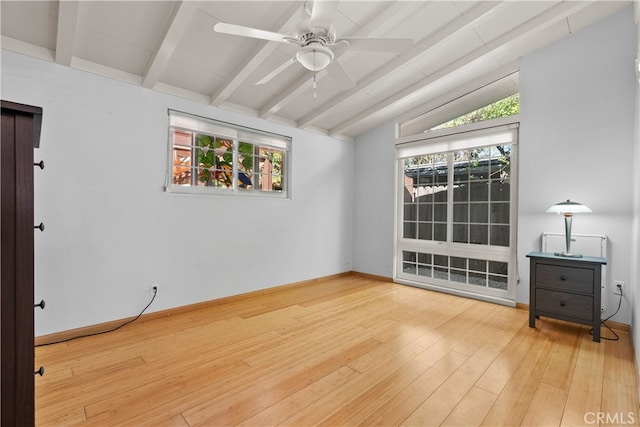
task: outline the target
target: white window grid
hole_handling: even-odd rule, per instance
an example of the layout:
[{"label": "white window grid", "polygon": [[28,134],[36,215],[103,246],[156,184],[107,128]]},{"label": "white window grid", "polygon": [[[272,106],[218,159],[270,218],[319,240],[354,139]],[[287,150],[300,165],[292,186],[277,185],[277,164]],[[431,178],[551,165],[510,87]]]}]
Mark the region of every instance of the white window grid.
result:
[{"label": "white window grid", "polygon": [[[171,192],[205,194],[217,194],[284,198],[288,198],[289,179],[290,146],[291,138],[285,136],[270,133],[175,111],[169,109],[169,149],[167,175],[164,191]],[[227,187],[218,185],[204,186],[198,182],[199,172],[203,169],[198,166],[198,155],[202,148],[196,140],[199,134],[232,142],[232,150],[231,185]],[[281,188],[267,191],[261,188],[262,174],[259,165],[265,151],[273,151],[282,153],[282,161],[280,173],[269,172],[271,176],[280,180]],[[173,181],[174,155],[174,147],[180,147],[190,151],[191,161],[191,177],[188,185],[176,185]],[[243,143],[254,145],[251,188],[241,188],[238,163],[241,155],[239,147]],[[190,144],[175,144],[173,135],[175,131],[188,133],[191,139]],[[214,169],[210,172],[224,172]]]},{"label": "white window grid", "polygon": [[[422,163],[418,166],[406,166],[412,161],[404,158],[404,170],[410,170],[415,175],[410,193],[411,200],[404,200],[402,216],[403,220],[402,234],[404,238],[411,238],[422,240],[505,246],[510,246],[510,198],[499,195],[505,188],[509,188],[511,181],[502,174],[498,175],[497,161],[505,157],[504,153],[497,153],[491,146],[486,155],[477,160],[483,163],[483,176],[472,177],[473,169],[470,159],[465,160],[473,150],[463,150],[432,155],[413,156],[413,158],[422,158]],[[451,172],[464,167],[466,162],[467,179],[462,179]],[[474,240],[473,228],[486,232],[486,237]],[[510,162],[512,145],[507,144],[500,146],[506,149]],[[405,188],[410,179],[405,175]],[[430,199],[420,199],[430,195]]]}]

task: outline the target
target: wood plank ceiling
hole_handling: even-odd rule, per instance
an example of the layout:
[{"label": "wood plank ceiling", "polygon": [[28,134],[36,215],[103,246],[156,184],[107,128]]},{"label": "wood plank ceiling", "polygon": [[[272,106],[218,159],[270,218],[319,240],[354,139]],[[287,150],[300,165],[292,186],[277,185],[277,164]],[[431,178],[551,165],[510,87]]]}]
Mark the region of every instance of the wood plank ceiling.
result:
[{"label": "wood plank ceiling", "polygon": [[218,33],[212,29],[220,21],[292,35],[304,12],[314,5],[299,1],[4,1],[0,4],[2,48],[158,91],[277,122],[349,140],[386,121],[396,119],[406,123],[411,132],[420,132],[442,121],[518,91],[518,74],[520,57],[630,5],[630,1],[416,1],[341,1],[332,22],[339,37],[407,37],[414,40],[413,47],[402,53],[347,51],[337,58],[355,81],[355,87],[341,90],[326,69],[317,73],[317,99],[314,95],[311,73],[295,62],[266,84],[256,85],[258,81],[295,55],[296,46]]}]

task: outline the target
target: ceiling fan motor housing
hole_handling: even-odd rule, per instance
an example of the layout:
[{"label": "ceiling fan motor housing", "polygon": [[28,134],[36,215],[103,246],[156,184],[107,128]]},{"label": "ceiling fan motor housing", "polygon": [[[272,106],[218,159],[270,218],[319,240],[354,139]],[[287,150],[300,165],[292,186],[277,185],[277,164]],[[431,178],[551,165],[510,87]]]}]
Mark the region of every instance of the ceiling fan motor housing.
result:
[{"label": "ceiling fan motor housing", "polygon": [[310,31],[300,33],[298,36],[298,40],[301,46],[307,46],[312,43],[318,43],[322,45],[330,45],[334,43],[335,39],[335,31],[327,31],[321,28],[315,28]]}]

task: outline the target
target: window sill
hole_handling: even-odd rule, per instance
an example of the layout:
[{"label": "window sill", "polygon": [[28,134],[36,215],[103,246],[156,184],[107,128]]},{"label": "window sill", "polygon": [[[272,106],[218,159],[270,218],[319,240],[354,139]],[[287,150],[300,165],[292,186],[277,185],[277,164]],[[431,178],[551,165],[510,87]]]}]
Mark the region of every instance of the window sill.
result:
[{"label": "window sill", "polygon": [[175,194],[187,194],[213,196],[249,197],[254,198],[283,199],[290,199],[285,191],[275,191],[269,192],[265,191],[245,190],[238,190],[210,187],[177,186],[169,185],[171,186],[164,186],[164,192]]}]

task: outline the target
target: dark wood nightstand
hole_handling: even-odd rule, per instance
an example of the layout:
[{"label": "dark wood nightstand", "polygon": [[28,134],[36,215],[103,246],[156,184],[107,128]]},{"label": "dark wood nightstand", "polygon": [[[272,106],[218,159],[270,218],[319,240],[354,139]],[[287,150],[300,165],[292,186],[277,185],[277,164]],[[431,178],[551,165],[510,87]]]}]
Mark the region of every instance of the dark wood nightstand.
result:
[{"label": "dark wood nightstand", "polygon": [[593,326],[593,341],[600,342],[601,302],[601,267],[606,264],[606,259],[601,257],[587,257],[575,258],[559,256],[550,253],[532,252],[526,255],[530,260],[530,300],[529,327],[535,327],[535,319],[541,316],[554,318],[577,323]]}]

